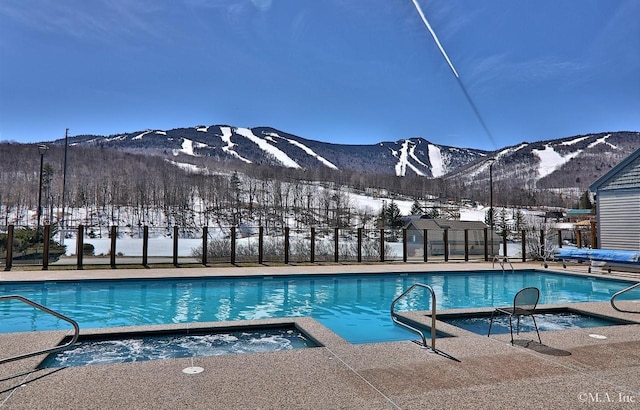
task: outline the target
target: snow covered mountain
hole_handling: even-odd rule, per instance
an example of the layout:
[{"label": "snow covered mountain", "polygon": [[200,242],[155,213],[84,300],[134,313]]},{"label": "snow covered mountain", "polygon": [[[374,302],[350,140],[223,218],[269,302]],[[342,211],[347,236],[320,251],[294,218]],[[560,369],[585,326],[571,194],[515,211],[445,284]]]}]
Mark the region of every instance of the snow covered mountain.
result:
[{"label": "snow covered mountain", "polygon": [[335,170],[349,170],[361,172],[371,172],[401,176],[414,175],[429,177],[439,177],[487,156],[487,151],[451,147],[433,144],[420,137],[370,145],[355,145],[333,144],[310,140],[267,127],[244,128],[221,125],[213,125],[169,130],[153,130],[108,136],[84,135],[70,138],[70,145],[94,146],[144,152],[172,156],[210,157],[219,160],[237,160],[247,163],[279,166],[293,168],[314,168],[323,167]]},{"label": "snow covered mountain", "polygon": [[[463,184],[472,184],[489,178],[489,163],[487,159],[492,157],[496,159],[492,169],[495,181],[503,180],[511,186],[525,189],[556,188],[564,189],[573,188],[583,189],[614,166],[640,146],[640,132],[615,132],[576,136],[530,143],[526,142],[492,152],[467,148],[459,148],[434,144],[422,138],[413,138],[368,145],[331,144],[307,139],[268,127],[245,128],[222,125],[213,125],[167,130],[153,130],[108,136],[83,135],[70,138],[70,145],[103,147],[163,156],[170,158],[181,157],[175,163],[189,163],[189,158],[206,157],[221,161],[233,160],[251,164],[269,165],[299,169],[321,168],[403,176],[440,177]],[[54,142],[62,144],[63,140]]]},{"label": "snow covered mountain", "polygon": [[[496,160],[493,165],[493,176],[496,181],[508,181],[508,186],[530,189],[556,189],[585,188],[624,159],[631,153],[640,147],[640,132],[612,132],[569,137],[532,143],[525,142],[498,150],[489,155]],[[445,178],[468,183],[489,178],[489,161],[480,161],[449,173]]]}]

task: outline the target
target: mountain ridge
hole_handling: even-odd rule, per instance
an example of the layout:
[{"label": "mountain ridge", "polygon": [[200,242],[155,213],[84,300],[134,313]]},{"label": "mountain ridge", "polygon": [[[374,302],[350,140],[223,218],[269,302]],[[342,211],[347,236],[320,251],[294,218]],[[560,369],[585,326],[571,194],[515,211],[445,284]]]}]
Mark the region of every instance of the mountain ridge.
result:
[{"label": "mountain ridge", "polygon": [[[530,142],[524,142],[492,151],[435,144],[421,137],[415,137],[371,144],[340,144],[311,140],[270,127],[243,128],[226,125],[199,126],[167,130],[149,130],[103,136],[93,135],[80,135],[69,138],[70,145],[93,146],[172,157],[188,162],[189,157],[207,157],[220,161],[241,161],[247,164],[266,165],[300,169],[321,168],[393,175],[400,177],[411,175],[470,183],[488,176],[488,157],[497,159],[492,167],[497,179],[508,179],[524,188],[583,188],[640,146],[640,132],[622,131],[580,135]],[[63,145],[64,138],[52,142]]]}]

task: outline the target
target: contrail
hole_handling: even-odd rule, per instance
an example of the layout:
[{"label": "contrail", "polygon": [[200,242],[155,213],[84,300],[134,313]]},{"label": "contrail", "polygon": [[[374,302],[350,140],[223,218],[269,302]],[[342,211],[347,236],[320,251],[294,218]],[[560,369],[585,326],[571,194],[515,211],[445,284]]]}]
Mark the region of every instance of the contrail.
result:
[{"label": "contrail", "polygon": [[436,34],[429,23],[420,6],[416,0],[412,0],[412,1],[422,20],[432,36],[435,42],[452,71],[456,78],[460,78],[457,72],[449,58],[446,52],[442,46]]},{"label": "contrail", "polygon": [[497,145],[491,133],[483,119],[476,105],[471,98],[466,88],[462,82],[458,73],[440,42],[435,32],[430,25],[417,0],[412,0],[415,7],[423,22],[427,28],[454,75],[466,98],[473,110],[475,114],[494,147],[497,148]]}]

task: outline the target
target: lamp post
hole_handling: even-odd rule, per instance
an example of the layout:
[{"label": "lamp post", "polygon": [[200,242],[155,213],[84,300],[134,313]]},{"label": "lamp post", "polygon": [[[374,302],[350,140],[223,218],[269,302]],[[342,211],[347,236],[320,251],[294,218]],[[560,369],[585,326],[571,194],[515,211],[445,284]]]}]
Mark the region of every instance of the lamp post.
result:
[{"label": "lamp post", "polygon": [[490,213],[489,218],[490,230],[491,254],[493,257],[493,246],[494,224],[494,220],[493,197],[493,184],[492,169],[494,164],[496,160],[494,157],[488,158],[489,166],[490,200]]},{"label": "lamp post", "polygon": [[42,144],[38,146],[38,151],[40,155],[40,161],[39,184],[38,204],[37,217],[37,224],[36,235],[38,235],[40,227],[41,218],[42,212],[42,195],[43,173],[43,161],[44,155],[49,148],[48,146]]},{"label": "lamp post", "polygon": [[68,142],[68,133],[69,129],[66,127],[65,134],[65,143],[64,158],[63,173],[62,196],[62,212],[59,219],[60,237],[60,244],[64,245],[64,236],[65,210],[66,200],[65,199],[66,189],[67,160]]}]

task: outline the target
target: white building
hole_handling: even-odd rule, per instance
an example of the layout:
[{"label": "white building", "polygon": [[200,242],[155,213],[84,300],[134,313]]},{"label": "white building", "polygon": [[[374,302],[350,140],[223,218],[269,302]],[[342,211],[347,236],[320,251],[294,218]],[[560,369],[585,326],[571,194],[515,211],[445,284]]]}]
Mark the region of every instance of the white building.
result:
[{"label": "white building", "polygon": [[589,189],[596,194],[597,226],[598,247],[604,249],[640,250],[640,148],[592,184]]}]

